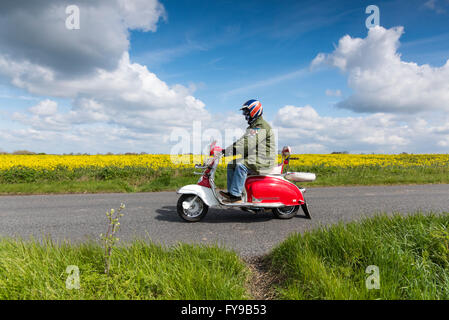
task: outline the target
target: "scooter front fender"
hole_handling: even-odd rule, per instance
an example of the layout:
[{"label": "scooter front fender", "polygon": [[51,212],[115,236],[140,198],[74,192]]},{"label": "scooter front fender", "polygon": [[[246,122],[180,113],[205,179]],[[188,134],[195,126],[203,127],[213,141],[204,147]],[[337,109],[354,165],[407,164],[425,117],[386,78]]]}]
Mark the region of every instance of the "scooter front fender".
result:
[{"label": "scooter front fender", "polygon": [[181,188],[176,192],[179,194],[194,194],[201,198],[204,203],[208,206],[210,207],[219,205],[218,201],[214,195],[212,190],[213,189],[202,186],[196,184],[194,185],[188,185]]}]

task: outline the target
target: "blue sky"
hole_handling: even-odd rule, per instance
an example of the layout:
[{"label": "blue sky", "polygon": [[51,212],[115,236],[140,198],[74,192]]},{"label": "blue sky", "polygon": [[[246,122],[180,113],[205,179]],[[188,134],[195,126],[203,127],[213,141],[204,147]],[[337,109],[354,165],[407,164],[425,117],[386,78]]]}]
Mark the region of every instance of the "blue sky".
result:
[{"label": "blue sky", "polygon": [[[0,17],[0,28],[11,23],[20,26],[14,35],[0,32],[0,150],[28,149],[50,153],[77,152],[168,152],[167,134],[178,127],[189,130],[193,121],[199,120],[223,130],[234,124],[239,127],[245,124],[238,121],[238,108],[245,101],[254,97],[262,102],[265,118],[279,130],[280,143],[294,145],[298,153],[325,153],[341,149],[357,152],[395,153],[404,151],[418,153],[446,152],[449,146],[448,97],[444,92],[449,85],[445,79],[449,68],[443,67],[449,58],[449,0],[349,1],[224,1],[174,0],[128,1],[134,6],[124,7],[123,0],[89,2],[84,0],[70,2],[80,7],[81,30],[65,30],[62,26],[66,1],[48,0],[48,4],[38,8],[26,1],[4,3]],[[365,24],[365,8],[372,3],[380,8],[380,29],[369,34]],[[321,52],[325,58],[316,69],[310,65]],[[27,23],[19,20],[27,13],[35,20]],[[61,6],[60,17],[53,14],[55,6]],[[353,51],[344,53],[345,43]],[[409,80],[410,86],[401,86]]]},{"label": "blue sky", "polygon": [[[278,108],[286,104],[312,104],[317,109],[332,115],[348,114],[341,110],[334,110],[335,97],[326,97],[325,89],[339,89],[346,94],[350,93],[345,78],[336,69],[316,74],[307,71],[310,63],[319,52],[329,52],[345,33],[355,37],[363,37],[367,35],[365,7],[372,2],[364,1],[181,1],[163,1],[168,13],[167,22],[161,22],[157,33],[131,32],[131,55],[135,61],[146,65],[168,83],[181,83],[187,86],[193,84],[199,88],[194,92],[211,110],[225,110],[238,107],[245,99],[255,97],[262,101],[267,115],[273,116]],[[381,11],[381,25],[388,28],[400,25],[406,27],[400,52],[406,60],[438,66],[443,65],[449,56],[449,26],[447,14],[438,14],[425,6],[422,1],[376,1]],[[286,75],[302,69],[306,71],[290,77]],[[285,80],[269,81],[287,76]],[[424,47],[420,41],[428,41]],[[265,80],[268,85],[261,85]]]}]

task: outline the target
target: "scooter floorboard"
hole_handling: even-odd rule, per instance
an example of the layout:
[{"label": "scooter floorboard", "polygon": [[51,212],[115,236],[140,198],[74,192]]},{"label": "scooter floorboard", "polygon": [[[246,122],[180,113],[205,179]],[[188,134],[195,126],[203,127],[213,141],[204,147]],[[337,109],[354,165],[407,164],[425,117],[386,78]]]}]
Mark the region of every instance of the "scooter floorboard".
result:
[{"label": "scooter floorboard", "polygon": [[221,205],[227,207],[242,207],[261,208],[277,208],[285,206],[283,203],[260,203],[242,202],[230,203],[222,202]]}]

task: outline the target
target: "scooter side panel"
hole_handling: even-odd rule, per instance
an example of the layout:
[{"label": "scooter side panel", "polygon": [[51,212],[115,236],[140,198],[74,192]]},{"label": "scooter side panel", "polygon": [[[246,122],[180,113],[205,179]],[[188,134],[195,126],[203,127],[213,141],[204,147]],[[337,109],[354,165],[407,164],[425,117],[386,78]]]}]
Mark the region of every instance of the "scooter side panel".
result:
[{"label": "scooter side panel", "polygon": [[179,194],[194,194],[200,197],[206,205],[210,207],[219,205],[219,203],[215,197],[211,188],[206,188],[206,187],[195,184],[196,185],[188,185],[181,188],[176,192]]},{"label": "scooter side panel", "polygon": [[304,196],[296,185],[283,179],[270,176],[254,176],[248,178],[245,183],[245,186],[247,194],[247,201],[254,203],[271,203],[280,202],[287,206],[304,204]]}]

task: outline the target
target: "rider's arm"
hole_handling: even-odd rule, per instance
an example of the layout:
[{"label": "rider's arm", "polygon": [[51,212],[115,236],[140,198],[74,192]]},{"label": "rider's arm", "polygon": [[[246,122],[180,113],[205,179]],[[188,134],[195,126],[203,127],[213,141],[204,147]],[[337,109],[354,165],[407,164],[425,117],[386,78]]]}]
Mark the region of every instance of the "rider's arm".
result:
[{"label": "rider's arm", "polygon": [[265,130],[255,127],[257,128],[248,128],[243,136],[226,149],[223,153],[227,155],[236,154],[238,154],[246,156],[250,153],[254,153],[256,149],[258,144],[260,145],[266,141],[267,136],[267,132]]},{"label": "rider's arm", "polygon": [[245,146],[247,150],[248,140],[248,136],[249,130],[247,129],[244,135],[241,137],[231,145],[225,149],[224,149],[223,153],[226,155],[232,155],[243,154],[245,149]]}]

